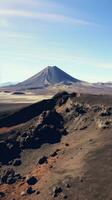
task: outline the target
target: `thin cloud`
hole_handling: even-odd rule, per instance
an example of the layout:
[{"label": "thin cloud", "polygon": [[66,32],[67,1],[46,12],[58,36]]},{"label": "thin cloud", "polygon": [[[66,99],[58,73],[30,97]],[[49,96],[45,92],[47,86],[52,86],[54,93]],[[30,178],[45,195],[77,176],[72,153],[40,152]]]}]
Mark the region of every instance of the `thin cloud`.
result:
[{"label": "thin cloud", "polygon": [[15,5],[19,6],[17,5],[21,5],[24,6],[22,5],[28,6],[41,8],[44,7],[50,8],[59,6],[58,5],[58,3],[54,2],[52,2],[41,0],[36,1],[38,0],[1,0],[0,2],[2,7],[3,6],[9,7],[11,5],[15,6]]},{"label": "thin cloud", "polygon": [[92,22],[87,21],[85,20],[77,19],[63,15],[60,14],[40,12],[34,12],[22,10],[6,9],[1,9],[0,12],[0,16],[11,17],[20,17],[35,19],[42,20],[50,22],[67,23],[74,25],[87,26],[99,26],[99,25]]}]

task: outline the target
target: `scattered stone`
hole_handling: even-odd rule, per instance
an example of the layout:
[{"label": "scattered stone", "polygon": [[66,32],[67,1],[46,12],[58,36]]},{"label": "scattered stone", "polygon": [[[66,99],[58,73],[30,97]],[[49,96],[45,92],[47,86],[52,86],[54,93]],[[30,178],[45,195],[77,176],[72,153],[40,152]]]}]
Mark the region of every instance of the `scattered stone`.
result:
[{"label": "scattered stone", "polygon": [[54,157],[58,155],[56,150],[55,152],[54,152],[51,154],[49,155],[52,157]]},{"label": "scattered stone", "polygon": [[48,163],[47,159],[49,159],[45,156],[44,156],[38,160],[38,164],[40,164],[40,165]]},{"label": "scattered stone", "polygon": [[33,175],[31,178],[30,176],[27,180],[27,183],[30,185],[35,185],[38,181]]},{"label": "scattered stone", "polygon": [[11,177],[8,177],[7,180],[7,184],[12,184],[16,182],[15,178]]},{"label": "scattered stone", "polygon": [[32,194],[36,191],[31,188],[33,187],[29,187],[27,190],[27,194]]},{"label": "scattered stone", "polygon": [[66,187],[69,188],[71,187],[69,183],[66,183]]},{"label": "scattered stone", "polygon": [[53,197],[57,197],[61,192],[62,194],[62,188],[57,186],[53,188],[53,195],[52,193]]},{"label": "scattered stone", "polygon": [[89,142],[93,142],[93,139],[89,139]]},{"label": "scattered stone", "polygon": [[64,145],[68,147],[70,145],[68,143],[64,143],[66,144]]},{"label": "scattered stone", "polygon": [[63,198],[66,199],[69,197],[66,195],[64,195]]},{"label": "scattered stone", "polygon": [[69,182],[71,181],[68,179],[64,179],[66,180],[63,180],[64,187],[68,188],[67,189],[71,188],[71,186]]},{"label": "scattered stone", "polygon": [[37,190],[36,193],[38,196],[40,193],[40,191]]},{"label": "scattered stone", "polygon": [[96,123],[99,129],[100,128],[105,129],[110,127],[112,124],[112,120],[111,119],[109,120],[103,120],[105,119],[101,120],[103,119],[98,119]]}]

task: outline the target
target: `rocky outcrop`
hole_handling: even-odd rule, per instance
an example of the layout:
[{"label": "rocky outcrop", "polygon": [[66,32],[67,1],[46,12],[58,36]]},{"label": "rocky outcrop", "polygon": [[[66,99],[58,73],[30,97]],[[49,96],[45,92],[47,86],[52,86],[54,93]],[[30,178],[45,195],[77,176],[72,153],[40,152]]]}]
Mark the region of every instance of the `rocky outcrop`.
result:
[{"label": "rocky outcrop", "polygon": [[2,162],[4,164],[8,163],[9,161],[19,156],[20,152],[20,148],[18,143],[16,141],[12,142],[14,141],[5,140],[7,141],[0,141],[0,162]]},{"label": "rocky outcrop", "polygon": [[0,177],[0,180],[1,184],[12,184],[16,182],[16,181],[21,179],[22,178],[20,174],[16,173],[12,168],[10,169],[11,168],[4,170]]},{"label": "rocky outcrop", "polygon": [[112,125],[112,120],[110,119],[98,119],[96,123],[98,127],[98,128],[103,129],[110,128]]},{"label": "rocky outcrop", "polygon": [[67,134],[65,127],[64,129],[64,120],[62,116],[54,109],[53,110],[43,111],[38,117],[37,124],[36,122],[34,126],[28,124],[28,126],[24,126],[26,127],[25,129],[23,125],[22,129],[21,127],[19,130],[15,129],[15,135],[13,130],[12,133],[10,137],[9,137],[5,140],[0,142],[0,150],[1,154],[0,161],[2,164],[6,164],[13,160],[13,166],[18,166],[21,164],[21,160],[17,158],[20,157],[21,153],[24,150],[22,149],[35,148],[40,148],[41,146],[42,145],[46,143],[53,144],[59,142],[60,142],[62,136]]}]

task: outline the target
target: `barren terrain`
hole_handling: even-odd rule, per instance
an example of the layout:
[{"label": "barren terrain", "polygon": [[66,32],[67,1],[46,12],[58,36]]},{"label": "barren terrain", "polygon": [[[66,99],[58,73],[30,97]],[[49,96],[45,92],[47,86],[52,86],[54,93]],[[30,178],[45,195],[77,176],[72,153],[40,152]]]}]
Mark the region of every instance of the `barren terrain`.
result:
[{"label": "barren terrain", "polygon": [[34,103],[40,101],[44,99],[47,99],[51,97],[51,95],[41,95],[37,93],[36,94],[34,93],[29,93],[17,94],[13,94],[13,92],[0,92],[0,103],[4,103],[8,104],[9,102],[9,104],[18,103],[23,103],[21,104],[26,103],[24,104],[29,103]]},{"label": "barren terrain", "polygon": [[112,192],[111,188],[112,184],[112,123],[112,96],[102,95],[86,95],[88,94],[78,95],[74,93],[70,94],[63,92],[50,99],[41,101],[41,102],[33,104],[21,104],[21,108],[19,104],[17,104],[10,110],[5,111],[5,116],[1,110],[0,125],[0,160],[1,166],[0,171],[1,175],[0,180],[1,181],[0,188],[0,195],[3,200],[15,199],[16,200],[51,200],[55,199],[60,200],[64,199],[73,200],[112,200]]}]

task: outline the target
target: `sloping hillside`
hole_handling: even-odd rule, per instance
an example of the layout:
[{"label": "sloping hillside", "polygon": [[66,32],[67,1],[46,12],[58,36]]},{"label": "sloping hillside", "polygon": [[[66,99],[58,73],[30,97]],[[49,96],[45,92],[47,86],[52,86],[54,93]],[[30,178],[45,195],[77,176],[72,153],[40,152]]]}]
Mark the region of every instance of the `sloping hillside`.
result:
[{"label": "sloping hillside", "polygon": [[[14,199],[19,200],[45,200],[61,199],[76,200],[78,199],[83,200],[110,200],[112,196],[111,186],[112,184],[112,175],[111,171],[112,161],[112,149],[111,145],[112,137],[112,96],[83,95],[79,96],[75,93],[69,94],[67,92],[63,92],[56,95],[51,99],[34,104],[11,114],[8,117],[1,119],[0,123],[3,130],[0,136],[0,160],[1,166],[0,171],[1,175],[0,180],[1,181],[0,188],[0,197],[4,200]],[[7,127],[7,132],[4,128]]]}]

